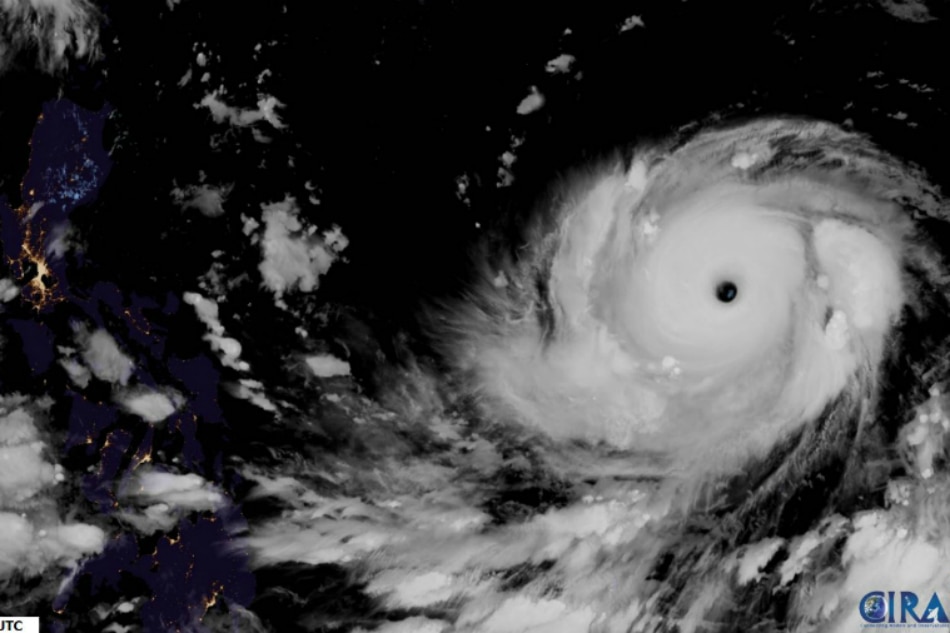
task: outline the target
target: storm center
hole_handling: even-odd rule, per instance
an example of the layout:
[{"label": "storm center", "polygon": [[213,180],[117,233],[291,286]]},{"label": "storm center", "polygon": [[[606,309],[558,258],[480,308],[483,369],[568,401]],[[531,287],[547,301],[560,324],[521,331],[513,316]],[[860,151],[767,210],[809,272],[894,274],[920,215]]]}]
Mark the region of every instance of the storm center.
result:
[{"label": "storm center", "polygon": [[718,284],[716,288],[716,296],[719,301],[723,303],[730,303],[736,299],[738,292],[737,286],[732,281],[723,281]]}]

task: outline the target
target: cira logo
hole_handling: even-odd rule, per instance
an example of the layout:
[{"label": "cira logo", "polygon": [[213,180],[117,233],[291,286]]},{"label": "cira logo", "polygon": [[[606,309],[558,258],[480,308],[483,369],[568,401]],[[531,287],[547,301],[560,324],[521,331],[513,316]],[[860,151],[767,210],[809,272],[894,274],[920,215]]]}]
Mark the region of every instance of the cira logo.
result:
[{"label": "cira logo", "polygon": [[894,623],[905,624],[909,623],[920,624],[946,624],[950,623],[945,610],[938,596],[935,592],[925,606],[921,606],[917,593],[906,591],[894,592],[873,591],[863,596],[858,605],[859,613],[864,621],[871,624]]}]

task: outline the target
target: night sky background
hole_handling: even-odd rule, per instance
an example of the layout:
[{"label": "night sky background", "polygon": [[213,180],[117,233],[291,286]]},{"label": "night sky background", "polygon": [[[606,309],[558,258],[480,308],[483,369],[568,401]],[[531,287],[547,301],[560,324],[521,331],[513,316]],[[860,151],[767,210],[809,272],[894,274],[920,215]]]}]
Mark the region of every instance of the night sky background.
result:
[{"label": "night sky background", "polygon": [[[420,328],[423,307],[458,294],[472,274],[468,253],[490,226],[513,236],[553,193],[551,180],[619,151],[710,122],[783,114],[822,119],[868,133],[887,151],[923,166],[937,186],[948,186],[944,143],[950,136],[945,59],[950,5],[889,2],[595,2],[577,3],[399,0],[371,3],[276,2],[235,4],[221,0],[101,2],[100,59],[77,59],[51,73],[39,67],[37,50],[26,47],[0,67],[0,217],[3,251],[0,274],[24,290],[0,311],[0,393],[25,396],[65,480],[49,493],[61,515],[100,527],[108,537],[102,552],[83,558],[69,584],[56,564],[37,576],[22,572],[0,582],[0,613],[39,614],[50,631],[349,631],[418,613],[386,608],[338,564],[250,563],[251,553],[234,543],[254,524],[282,516],[283,502],[252,495],[244,464],[279,469],[300,460],[371,464],[386,445],[410,455],[442,450],[436,442],[393,428],[370,438],[352,431],[350,417],[316,396],[329,393],[394,408],[390,387],[414,367],[440,368],[440,360]],[[281,307],[259,276],[260,248],[248,240],[247,218],[261,219],[261,204],[297,199],[301,219],[324,230],[337,225],[350,242],[314,292],[288,291]],[[74,341],[78,322],[109,331],[135,365],[129,380],[142,387],[171,387],[187,401],[161,424],[147,424],[115,403],[108,381],[78,388],[57,360]],[[122,486],[143,463],[201,476],[226,497],[215,509],[186,512],[172,527],[147,534],[122,517]],[[530,467],[497,476],[487,508],[498,523],[519,520],[574,498],[570,485]],[[282,416],[235,395],[238,376],[203,340],[208,329],[182,295],[199,289],[219,302],[221,322]],[[230,126],[196,104],[221,85],[229,103],[256,104],[263,93],[280,99],[279,126]],[[172,190],[201,182],[228,187],[223,214],[213,217],[181,203]],[[329,354],[348,361],[352,374],[318,380],[294,359],[303,354]],[[35,259],[52,241],[52,226],[68,221],[71,233],[65,256]],[[526,115],[516,110],[534,86],[545,101]],[[575,59],[564,72],[546,71],[546,63],[566,52]],[[314,478],[313,490],[328,491],[335,484]],[[37,202],[44,203],[25,224],[22,214]],[[635,14],[642,24],[622,26]]]}]

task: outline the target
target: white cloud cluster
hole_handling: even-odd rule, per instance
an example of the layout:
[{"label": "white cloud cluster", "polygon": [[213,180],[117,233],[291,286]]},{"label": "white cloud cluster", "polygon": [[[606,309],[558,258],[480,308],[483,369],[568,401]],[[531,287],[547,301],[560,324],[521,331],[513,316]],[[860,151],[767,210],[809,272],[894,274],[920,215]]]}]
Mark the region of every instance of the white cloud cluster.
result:
[{"label": "white cloud cluster", "polygon": [[312,292],[318,287],[320,276],[326,273],[348,244],[348,240],[337,226],[319,236],[315,226],[308,226],[299,216],[299,209],[294,198],[289,196],[282,201],[262,206],[264,230],[260,240],[263,259],[259,267],[265,284],[279,300],[285,292],[295,289],[305,292]]},{"label": "white cloud cluster", "polygon": [[879,0],[879,5],[886,11],[897,19],[915,23],[923,23],[935,20],[936,18],[931,12],[927,2],[924,0]]},{"label": "white cloud cluster", "polygon": [[535,86],[531,86],[530,94],[523,99],[519,104],[516,110],[519,115],[526,115],[538,110],[544,105],[545,101],[543,94],[539,92]]},{"label": "white cloud cluster", "polygon": [[555,599],[541,599],[535,600],[526,596],[514,596],[503,603],[479,626],[478,631],[488,633],[580,633],[589,630],[596,614],[590,607],[572,611],[565,602]]},{"label": "white cloud cluster", "polygon": [[251,379],[240,379],[237,384],[228,385],[229,392],[235,397],[247,400],[256,406],[266,411],[274,413],[278,411],[277,406],[265,396],[264,385],[259,381]]},{"label": "white cloud cluster", "polygon": [[92,378],[91,371],[78,360],[74,356],[76,350],[70,347],[64,346],[60,346],[56,349],[64,356],[59,361],[59,363],[67,373],[71,381],[77,386],[83,389],[87,387]]},{"label": "white cloud cluster", "polygon": [[56,469],[44,456],[44,444],[40,439],[38,430],[30,413],[18,403],[11,401],[8,410],[7,403],[0,404],[0,509],[19,508],[23,507],[42,490],[56,482]]},{"label": "white cloud cluster", "polygon": [[33,525],[24,518],[16,514],[5,512],[0,512],[0,529],[5,537],[0,540],[0,578],[6,577],[24,563],[24,552],[28,550],[33,538]]},{"label": "white cloud cluster", "polygon": [[19,294],[19,289],[11,279],[7,278],[0,279],[0,301],[6,303],[16,298]]},{"label": "white cloud cluster", "polygon": [[84,524],[67,524],[38,528],[22,515],[0,511],[0,533],[4,534],[0,542],[0,578],[8,577],[12,572],[19,570],[31,575],[38,575],[53,564],[62,564],[70,567],[81,557],[101,551],[105,544],[106,537],[103,531],[95,526]]},{"label": "white cloud cluster", "polygon": [[258,100],[256,109],[244,109],[228,105],[221,98],[225,91],[219,89],[205,96],[196,107],[204,107],[209,110],[214,120],[219,123],[225,122],[238,127],[246,127],[262,121],[269,123],[274,129],[283,129],[285,125],[276,113],[276,109],[285,105],[274,97],[267,95],[260,95]]},{"label": "white cloud cluster", "polygon": [[37,442],[21,443],[0,446],[0,506],[16,506],[33,497],[43,489],[55,482],[54,466],[43,458],[44,443]]},{"label": "white cloud cluster", "polygon": [[213,510],[219,508],[224,502],[224,497],[214,486],[198,475],[192,473],[183,475],[153,470],[139,472],[137,480],[137,487],[132,490],[130,494],[145,501],[166,503],[171,506],[188,510]]},{"label": "white cloud cluster", "polygon": [[195,308],[198,317],[211,331],[203,338],[211,344],[212,349],[219,353],[219,357],[224,365],[231,367],[240,371],[246,371],[251,367],[248,363],[239,359],[242,349],[240,342],[235,339],[224,336],[225,330],[218,317],[219,312],[217,303],[195,292],[185,292],[183,296],[184,301]]},{"label": "white cloud cluster", "polygon": [[233,184],[226,185],[218,187],[206,184],[188,186],[183,188],[174,188],[171,195],[174,201],[184,209],[193,209],[197,210],[207,217],[218,217],[224,214],[224,209],[223,205],[226,201],[228,196],[233,188]]},{"label": "white cloud cluster", "polygon": [[626,32],[638,27],[644,28],[645,24],[642,18],[638,15],[632,15],[627,17],[623,23],[620,28],[620,32]]},{"label": "white cloud cluster", "polygon": [[226,497],[215,486],[196,474],[177,474],[151,469],[140,469],[133,480],[126,484],[120,494],[123,500],[132,503],[118,512],[120,517],[142,532],[149,533],[159,530],[168,530],[178,522],[183,514],[194,511],[214,511],[226,505]]},{"label": "white cloud cluster", "polygon": [[247,479],[256,482],[256,486],[248,495],[248,499],[271,497],[279,499],[292,507],[313,506],[325,500],[311,490],[302,482],[292,477],[286,476],[271,477],[248,466],[240,473]]},{"label": "white cloud cluster", "polygon": [[[933,591],[939,591],[943,600],[943,591],[950,586],[950,572],[943,563],[946,559],[948,549],[943,522],[939,527],[940,540],[928,538],[925,530],[910,531],[901,512],[874,510],[857,514],[852,520],[852,531],[842,553],[842,561],[847,569],[844,579],[829,579],[826,585],[817,587],[814,595],[823,597],[810,606],[823,615],[835,613],[840,604],[856,605],[862,596],[872,589],[898,588],[904,591],[913,591],[926,601]],[[825,626],[824,630],[841,633],[859,628],[864,624],[857,609],[850,608],[835,618],[832,626]]]},{"label": "white cloud cluster", "polygon": [[562,54],[548,61],[546,65],[546,72],[554,74],[560,74],[568,72],[575,61],[575,57],[569,54]]},{"label": "white cloud cluster", "polygon": [[163,421],[177,411],[184,401],[177,393],[172,392],[168,394],[159,391],[145,390],[136,390],[118,396],[119,402],[129,411],[139,416],[150,423],[157,423]]},{"label": "white cloud cluster", "polygon": [[30,415],[22,408],[17,408],[0,418],[0,446],[28,443],[33,442],[39,439],[37,430]]},{"label": "white cloud cluster", "polygon": [[0,0],[0,74],[22,54],[36,54],[38,66],[46,72],[53,73],[65,69],[71,59],[96,59],[100,55],[98,38],[100,15],[93,3],[88,0]]},{"label": "white cloud cluster", "polygon": [[41,574],[53,564],[72,565],[83,556],[101,551],[105,543],[105,533],[98,527],[81,523],[64,524],[44,511],[33,512],[43,505],[44,491],[64,479],[62,468],[47,461],[44,456],[46,445],[42,442],[33,417],[22,398],[0,398],[0,581],[18,570],[30,576]]},{"label": "white cloud cluster", "polygon": [[456,590],[456,582],[452,576],[441,572],[434,571],[408,576],[403,569],[389,572],[385,572],[376,577],[367,587],[367,592],[372,595],[389,595],[389,604],[406,608],[434,605],[451,599]]},{"label": "white cloud cluster", "polygon": [[105,382],[112,383],[115,401],[127,411],[153,424],[163,421],[181,408],[185,400],[180,394],[168,388],[158,389],[141,385],[128,387],[132,381],[135,364],[106,330],[101,329],[89,334],[83,326],[76,326],[76,337],[82,351],[77,358],[75,349],[63,345],[57,348],[62,356],[58,362],[66,372],[73,384],[82,389],[88,386],[93,376]]},{"label": "white cloud cluster", "polygon": [[72,246],[72,241],[75,233],[72,226],[69,222],[62,222],[54,224],[50,232],[46,249],[46,255],[55,259],[62,259],[66,253]]},{"label": "white cloud cluster", "polygon": [[[460,472],[498,472],[503,462],[516,467],[521,460],[503,458],[489,441],[457,432],[439,435],[456,446],[453,461],[442,469],[428,461],[379,459],[371,477],[386,484],[363,497],[326,497],[316,493],[295,463],[292,469],[255,474],[250,466],[241,473],[258,484],[251,496],[279,499],[285,510],[280,519],[252,527],[246,541],[258,564],[291,561],[344,565],[365,583],[366,590],[388,608],[404,610],[453,605],[453,621],[416,617],[386,624],[380,630],[389,632],[463,630],[481,633],[579,633],[592,630],[627,631],[632,621],[648,622],[653,609],[645,564],[673,544],[681,511],[679,485],[659,486],[614,478],[617,473],[635,472],[644,467],[628,454],[591,463],[590,452],[557,451],[551,468],[564,461],[563,473],[576,479],[579,462],[598,476],[596,487],[579,499],[519,522],[495,526],[484,511],[485,491]],[[702,586],[679,625],[683,632],[701,630],[708,610],[730,597],[734,587],[776,583],[790,594],[795,616],[823,631],[852,631],[861,626],[857,600],[871,589],[896,587],[917,592],[922,599],[950,587],[945,561],[950,550],[945,531],[950,513],[946,500],[950,477],[942,468],[944,454],[922,449],[929,442],[942,445],[949,398],[936,391],[901,435],[902,453],[912,463],[900,485],[888,491],[888,509],[826,518],[808,532],[786,538],[766,538],[733,549],[728,555],[713,549],[704,553],[711,567],[696,566]],[[369,477],[350,464],[315,465],[311,472],[359,488]],[[355,401],[335,393],[323,401],[348,410],[359,429],[374,426],[364,421],[385,416],[370,403],[357,411]],[[526,583],[512,590],[501,570],[524,571]],[[536,566],[549,562],[554,566],[535,572]]]},{"label": "white cloud cluster", "polygon": [[[440,620],[435,620],[421,616],[416,616],[393,622],[386,622],[382,626],[373,629],[373,633],[442,633],[448,629],[448,623]],[[354,633],[370,633],[367,629],[361,628],[357,628]]]},{"label": "white cloud cluster", "polygon": [[759,580],[762,576],[762,571],[773,559],[778,552],[785,544],[784,538],[772,538],[749,545],[738,559],[738,584],[743,585]]},{"label": "white cloud cluster", "polygon": [[345,376],[350,374],[350,367],[349,363],[330,355],[315,355],[306,358],[305,360],[312,373],[316,376],[322,378],[337,376]]},{"label": "white cloud cluster", "polygon": [[834,541],[846,528],[850,527],[849,521],[840,515],[832,515],[820,527],[792,540],[789,547],[788,557],[782,564],[779,570],[780,574],[780,585],[785,586],[813,564],[812,557],[823,545]]},{"label": "white cloud cluster", "polygon": [[[555,601],[532,593],[509,593],[490,571],[546,560],[558,560],[558,573],[574,578],[589,577],[601,566],[603,556],[625,551],[647,520],[650,501],[644,494],[619,491],[609,499],[589,500],[546,513],[520,525],[488,529],[490,518],[476,507],[482,500],[470,490],[453,489],[448,473],[419,464],[405,464],[387,472],[387,493],[404,487],[414,492],[373,502],[350,498],[311,498],[307,504],[292,501],[301,498],[302,483],[287,477],[267,480],[253,476],[260,484],[254,493],[285,499],[293,509],[280,520],[255,529],[247,540],[261,564],[289,560],[312,563],[367,564],[367,590],[392,608],[418,608],[453,601],[465,605],[456,624],[467,630],[491,633],[500,631],[569,632],[588,630],[596,614],[594,595],[604,595],[615,576],[569,590]],[[412,622],[436,631],[452,627],[445,621]],[[411,624],[393,623],[393,631],[402,631]]]},{"label": "white cloud cluster", "polygon": [[85,337],[82,356],[88,368],[96,378],[107,382],[127,385],[134,369],[134,363],[128,356],[124,354],[113,337],[105,329],[100,329]]}]

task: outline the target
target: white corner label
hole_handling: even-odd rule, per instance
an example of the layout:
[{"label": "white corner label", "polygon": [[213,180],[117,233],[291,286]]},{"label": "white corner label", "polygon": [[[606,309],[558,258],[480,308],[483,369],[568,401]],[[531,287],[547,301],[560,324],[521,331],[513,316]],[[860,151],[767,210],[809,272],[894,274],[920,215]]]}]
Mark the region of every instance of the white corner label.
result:
[{"label": "white corner label", "polygon": [[0,633],[40,633],[40,621],[39,617],[22,617],[0,616]]}]

